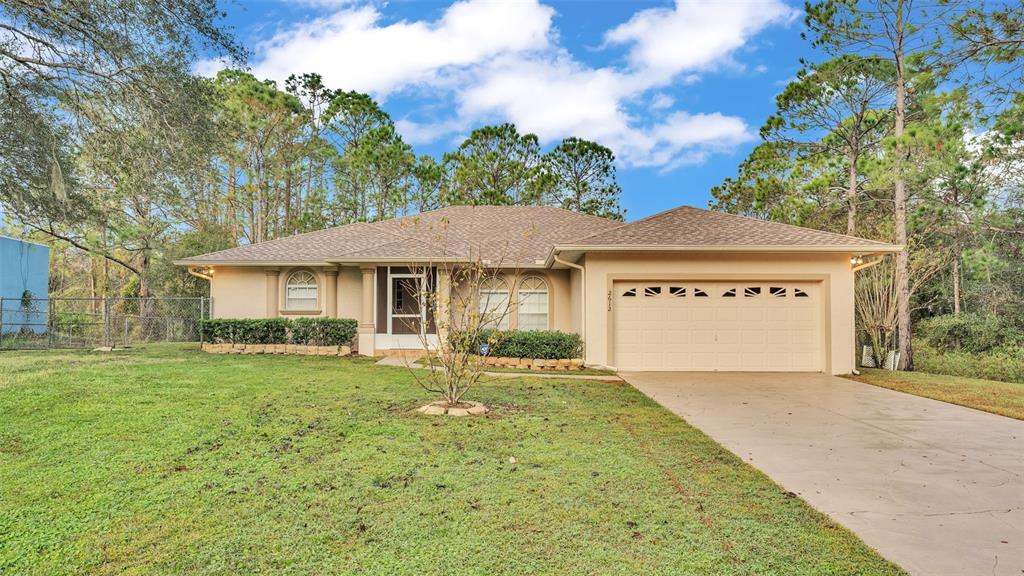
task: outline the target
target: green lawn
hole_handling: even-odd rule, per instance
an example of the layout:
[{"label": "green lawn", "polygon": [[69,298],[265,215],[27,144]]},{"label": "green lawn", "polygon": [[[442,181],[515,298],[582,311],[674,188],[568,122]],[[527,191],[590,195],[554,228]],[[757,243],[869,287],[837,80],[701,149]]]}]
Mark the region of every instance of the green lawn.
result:
[{"label": "green lawn", "polygon": [[857,376],[851,375],[846,377],[854,380],[908,393],[1024,420],[1024,384],[918,372],[899,372],[874,369],[861,369],[861,375]]},{"label": "green lawn", "polygon": [[587,381],[503,380],[480,386],[471,397],[494,408],[483,418],[429,417],[413,410],[433,397],[418,388],[405,369],[377,367],[364,360],[312,357],[205,355],[191,347],[155,346],[122,353],[54,352],[0,353],[0,574],[248,574],[252,573],[417,575],[588,574],[901,574],[850,534],[627,385]]}]

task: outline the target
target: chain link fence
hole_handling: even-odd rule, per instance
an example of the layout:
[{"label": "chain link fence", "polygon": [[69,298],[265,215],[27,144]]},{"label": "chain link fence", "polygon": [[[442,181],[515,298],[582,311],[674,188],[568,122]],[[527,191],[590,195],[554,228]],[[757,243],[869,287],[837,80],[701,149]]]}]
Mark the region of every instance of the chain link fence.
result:
[{"label": "chain link fence", "polygon": [[187,342],[200,340],[199,321],[210,317],[211,299],[203,297],[153,297],[149,298],[0,298],[0,349],[92,348],[106,346],[116,347],[146,342]]}]

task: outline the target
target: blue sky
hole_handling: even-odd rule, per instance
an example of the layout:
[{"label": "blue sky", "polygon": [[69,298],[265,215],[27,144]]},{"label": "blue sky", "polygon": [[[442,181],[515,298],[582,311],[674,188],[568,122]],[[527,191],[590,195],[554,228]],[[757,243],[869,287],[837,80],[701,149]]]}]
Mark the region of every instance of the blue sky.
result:
[{"label": "blue sky", "polygon": [[[711,187],[730,176],[757,140],[757,128],[774,109],[773,98],[798,71],[800,57],[815,58],[809,45],[799,37],[802,25],[798,4],[781,0],[702,0],[682,2],[553,1],[535,0],[463,0],[459,2],[367,2],[348,0],[275,1],[226,3],[227,22],[252,53],[250,67],[257,76],[282,81],[290,73],[319,72],[329,87],[368,92],[381,102],[418,154],[439,155],[454,148],[475,126],[508,121],[539,136],[546,149],[570,134],[598,141],[615,150],[628,220],[684,204],[706,207]],[[219,64],[201,61],[196,68],[211,74]]]}]

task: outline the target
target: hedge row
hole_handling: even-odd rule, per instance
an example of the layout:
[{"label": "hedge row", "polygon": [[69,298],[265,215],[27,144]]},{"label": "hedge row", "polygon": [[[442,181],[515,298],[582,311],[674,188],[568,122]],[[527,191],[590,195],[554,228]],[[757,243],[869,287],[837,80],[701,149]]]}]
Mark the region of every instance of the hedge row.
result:
[{"label": "hedge row", "polygon": [[964,313],[959,315],[942,315],[922,320],[915,325],[915,336],[924,340],[933,348],[942,352],[958,352],[981,353],[1024,347],[1024,333],[1011,320],[994,315],[971,313]]},{"label": "hedge row", "polygon": [[357,321],[352,319],[308,317],[293,319],[280,318],[262,319],[210,319],[200,321],[200,331],[203,342],[241,344],[288,344],[322,346],[334,346],[349,345],[353,340],[357,331]]},{"label": "hedge row", "polygon": [[478,345],[488,344],[489,348],[487,352],[488,356],[498,357],[543,359],[552,360],[581,358],[583,350],[583,341],[579,334],[571,333],[565,333],[558,331],[525,331],[512,330],[500,332],[486,331],[480,333],[478,340]]},{"label": "hedge row", "polygon": [[1024,384],[1024,346],[1006,346],[983,352],[941,351],[931,346],[925,341],[915,339],[914,361],[915,370],[933,374],[941,374],[1019,383]]}]

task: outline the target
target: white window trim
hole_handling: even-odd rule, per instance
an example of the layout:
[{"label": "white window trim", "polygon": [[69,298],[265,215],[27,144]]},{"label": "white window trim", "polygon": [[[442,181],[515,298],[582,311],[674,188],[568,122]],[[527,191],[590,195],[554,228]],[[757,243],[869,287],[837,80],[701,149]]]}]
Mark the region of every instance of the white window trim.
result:
[{"label": "white window trim", "polygon": [[[540,330],[549,330],[551,325],[551,296],[550,283],[546,278],[536,275],[530,275],[522,279],[519,283],[516,298],[517,324],[517,328],[521,330],[523,325],[522,316],[525,314],[529,316],[540,316],[541,313],[522,312],[522,303],[523,295],[538,294],[543,294],[547,297],[545,307],[543,314],[545,320],[544,325]],[[534,288],[530,289],[524,289],[523,287],[529,280],[535,280],[540,282],[543,286],[543,290]]]},{"label": "white window trim", "polygon": [[[481,316],[480,321],[480,325],[490,327],[491,324],[495,324],[493,329],[502,330],[511,330],[511,309],[513,293],[509,286],[508,281],[502,277],[497,277],[491,280],[496,283],[501,283],[502,288],[492,287],[480,288],[479,293],[478,312]],[[489,295],[503,295],[506,301],[502,317],[498,319],[496,323],[487,321],[484,315],[488,313],[484,309],[484,302],[490,303]]]},{"label": "white window trim", "polygon": [[[317,273],[308,269],[299,269],[289,272],[285,278],[283,293],[283,310],[289,311],[312,312],[317,312],[320,308],[320,283]],[[291,304],[290,291],[292,278],[300,274],[308,274],[312,279],[312,284],[307,284],[295,287],[312,287],[315,295],[313,304],[309,307],[293,307]],[[309,298],[305,298],[302,300],[309,300]]]}]

